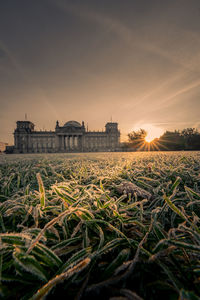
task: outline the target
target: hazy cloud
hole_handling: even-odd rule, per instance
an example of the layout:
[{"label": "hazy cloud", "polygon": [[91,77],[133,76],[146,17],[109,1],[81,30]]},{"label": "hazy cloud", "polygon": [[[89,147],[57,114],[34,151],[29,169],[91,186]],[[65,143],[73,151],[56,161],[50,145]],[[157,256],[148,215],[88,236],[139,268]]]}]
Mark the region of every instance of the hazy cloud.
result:
[{"label": "hazy cloud", "polygon": [[57,118],[63,123],[70,119],[84,120],[89,123],[90,129],[101,129],[111,116],[118,121],[124,137],[138,123],[150,123],[167,129],[182,128],[194,125],[199,126],[198,115],[200,107],[199,95],[200,91],[200,41],[199,37],[200,29],[200,3],[196,0],[153,0],[149,1],[145,0],[87,0],[83,1],[61,0],[29,1],[23,0],[17,1],[11,0],[0,3],[0,98],[1,114],[6,117],[0,119],[2,130],[0,134],[0,140],[12,141],[12,134],[16,120],[24,118],[25,113],[40,128],[53,129]]}]

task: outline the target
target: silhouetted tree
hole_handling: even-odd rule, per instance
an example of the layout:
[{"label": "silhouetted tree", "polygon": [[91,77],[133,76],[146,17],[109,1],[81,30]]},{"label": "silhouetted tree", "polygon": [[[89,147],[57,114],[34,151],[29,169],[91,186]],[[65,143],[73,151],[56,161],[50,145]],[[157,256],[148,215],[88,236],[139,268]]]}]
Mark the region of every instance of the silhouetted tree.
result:
[{"label": "silhouetted tree", "polygon": [[[180,131],[177,130],[173,131],[166,131],[160,138],[154,139],[154,140],[151,147],[148,147],[148,150],[163,150],[167,151],[167,150],[171,151],[182,150],[200,150],[200,134],[197,129],[193,128],[187,128]],[[141,148],[141,150],[145,150],[145,147],[141,147],[146,144],[145,138],[147,134],[147,132],[143,129],[141,129],[137,131],[133,131],[127,135],[129,140],[124,147],[135,149],[139,150]]]},{"label": "silhouetted tree", "polygon": [[198,129],[192,128],[187,128],[183,130],[182,129],[181,135],[183,136],[185,143],[185,150],[196,150],[200,149],[200,133],[196,130]]},{"label": "silhouetted tree", "polygon": [[138,131],[132,131],[132,132],[128,134],[129,143],[130,147],[136,149],[141,147],[145,142],[145,137],[147,136],[147,132],[143,129],[139,129]]},{"label": "silhouetted tree", "polygon": [[184,150],[184,139],[182,135],[181,135],[179,131],[175,130],[174,132],[168,131],[167,131],[158,139],[161,150]]}]

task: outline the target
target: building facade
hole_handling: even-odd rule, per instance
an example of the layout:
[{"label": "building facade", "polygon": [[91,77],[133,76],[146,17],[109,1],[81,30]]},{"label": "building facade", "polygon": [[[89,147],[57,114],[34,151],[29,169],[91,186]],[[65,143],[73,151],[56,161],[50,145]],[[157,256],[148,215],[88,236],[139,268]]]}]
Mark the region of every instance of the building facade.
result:
[{"label": "building facade", "polygon": [[118,129],[118,123],[110,122],[105,125],[105,131],[89,131],[85,129],[84,122],[80,123],[76,121],[70,121],[66,122],[63,126],[60,126],[58,120],[56,123],[55,131],[35,131],[33,122],[28,121],[17,121],[17,126],[14,132],[14,153],[45,153],[68,152],[87,152],[110,151],[118,151],[120,148],[120,132]]}]

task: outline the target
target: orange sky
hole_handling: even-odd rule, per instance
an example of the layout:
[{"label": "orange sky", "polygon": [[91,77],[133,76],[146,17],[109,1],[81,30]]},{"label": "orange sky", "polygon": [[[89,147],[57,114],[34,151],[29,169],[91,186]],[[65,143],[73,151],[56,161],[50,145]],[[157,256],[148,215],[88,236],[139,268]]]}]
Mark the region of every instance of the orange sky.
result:
[{"label": "orange sky", "polygon": [[12,134],[17,120],[23,120],[26,112],[29,120],[35,123],[37,129],[54,130],[57,119],[62,124],[71,119],[79,121],[84,120],[91,130],[101,130],[109,120],[118,121],[123,140],[132,129],[145,124],[149,124],[166,129],[182,129],[186,127],[200,127],[199,111],[200,107],[200,20],[200,2],[196,0],[108,0],[86,0],[82,1],[48,0],[41,1],[37,0],[11,0],[0,2],[0,141],[14,143]]}]

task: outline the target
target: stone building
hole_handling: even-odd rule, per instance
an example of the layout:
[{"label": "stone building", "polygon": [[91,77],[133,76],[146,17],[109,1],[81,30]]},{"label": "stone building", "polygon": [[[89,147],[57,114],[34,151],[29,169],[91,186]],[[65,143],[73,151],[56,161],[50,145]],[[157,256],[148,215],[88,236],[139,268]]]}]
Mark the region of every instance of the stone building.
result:
[{"label": "stone building", "polygon": [[67,152],[85,152],[108,151],[118,151],[120,147],[120,132],[118,129],[118,123],[110,122],[105,125],[105,131],[89,131],[85,129],[84,122],[80,123],[76,121],[70,121],[66,122],[63,126],[60,126],[58,120],[56,123],[55,131],[35,131],[33,122],[28,121],[17,121],[17,127],[14,132],[14,153],[44,153]]}]

